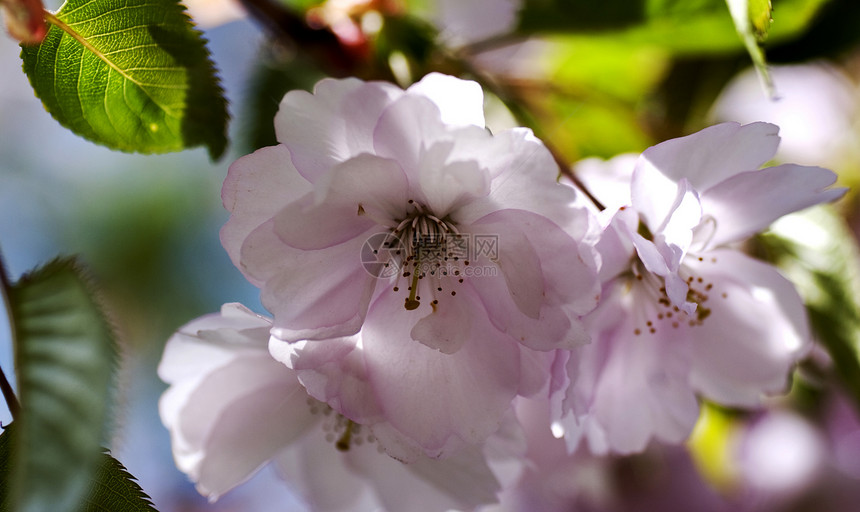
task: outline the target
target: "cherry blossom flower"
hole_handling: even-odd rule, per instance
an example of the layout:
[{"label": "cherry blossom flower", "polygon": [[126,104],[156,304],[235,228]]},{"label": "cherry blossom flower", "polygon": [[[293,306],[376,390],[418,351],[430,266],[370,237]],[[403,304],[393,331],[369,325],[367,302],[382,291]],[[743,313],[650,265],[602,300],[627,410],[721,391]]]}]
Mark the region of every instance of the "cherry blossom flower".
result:
[{"label": "cherry blossom flower", "polygon": [[473,446],[443,461],[423,457],[407,465],[385,455],[368,426],[356,424],[308,395],[294,372],[270,357],[268,350],[270,320],[254,314],[238,304],[225,304],[219,314],[207,315],[188,323],[170,338],[159,366],[159,376],[170,385],[159,403],[162,420],[171,433],[176,465],[194,481],[199,492],[213,501],[251,476],[270,461],[313,510],[330,511],[364,510],[421,511],[473,508],[480,504],[495,502],[500,485],[496,474],[516,473],[513,455],[519,449],[515,422],[484,446]]},{"label": "cherry blossom flower", "polygon": [[756,407],[763,396],[784,391],[789,370],[811,348],[810,334],[803,304],[793,285],[771,266],[742,254],[730,245],[764,229],[783,214],[839,198],[846,190],[828,188],[837,178],[830,170],[789,164],[758,170],[775,153],[779,140],[777,126],[765,123],[739,124],[725,123],[647,149],[632,165],[629,157],[619,157],[604,166],[590,160],[579,167],[581,179],[598,194],[625,179],[629,184],[629,194],[605,194],[600,197],[608,208],[601,215],[606,228],[597,246],[603,259],[600,277],[607,279],[601,304],[587,319],[594,342],[571,354],[562,354],[571,382],[558,412],[571,448],[585,435],[593,451],[641,452],[652,437],[668,442],[679,442],[688,436],[698,416],[697,394],[727,406]]},{"label": "cherry blossom flower", "polygon": [[[547,149],[525,128],[492,134],[484,128],[481,88],[475,83],[433,73],[405,91],[391,85],[354,79],[320,81],[313,95],[299,90],[286,94],[275,122],[280,145],[261,149],[233,163],[223,187],[224,206],[233,214],[220,233],[224,247],[249,280],[262,288],[262,302],[274,315],[272,355],[291,367],[303,370],[302,381],[323,378],[326,383],[309,387],[312,395],[359,421],[375,421],[379,415],[427,455],[445,456],[460,446],[480,441],[496,430],[514,395],[527,394],[542,385],[551,352],[588,342],[579,317],[593,309],[600,294],[592,248],[580,242],[589,223],[586,210],[570,206],[578,199],[571,188],[556,183],[557,167]],[[340,364],[367,375],[367,392],[355,393]]]}]

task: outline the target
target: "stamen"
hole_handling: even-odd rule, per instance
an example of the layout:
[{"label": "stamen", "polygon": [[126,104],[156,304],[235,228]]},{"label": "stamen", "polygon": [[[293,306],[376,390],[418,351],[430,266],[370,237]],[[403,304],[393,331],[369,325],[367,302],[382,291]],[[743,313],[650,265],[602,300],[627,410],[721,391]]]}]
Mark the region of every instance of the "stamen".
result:
[{"label": "stamen", "polygon": [[[420,301],[416,299],[416,297],[418,286],[419,273],[417,269],[412,276],[412,284],[410,288],[410,293],[408,297],[405,301],[405,309],[411,311],[417,309],[420,305]],[[417,264],[419,260],[416,260],[416,266]]]},{"label": "stamen", "polygon": [[344,452],[348,451],[350,447],[353,430],[353,428],[358,426],[351,420],[347,420],[345,430],[343,434],[337,441],[335,445],[338,450]]}]

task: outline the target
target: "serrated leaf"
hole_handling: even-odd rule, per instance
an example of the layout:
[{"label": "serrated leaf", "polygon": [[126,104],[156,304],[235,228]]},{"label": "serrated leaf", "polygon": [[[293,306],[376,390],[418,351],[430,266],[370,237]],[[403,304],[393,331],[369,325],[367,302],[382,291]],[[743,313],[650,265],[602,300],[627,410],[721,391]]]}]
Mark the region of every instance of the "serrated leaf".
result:
[{"label": "serrated leaf", "polygon": [[130,474],[122,464],[108,453],[104,453],[91,484],[90,494],[81,510],[83,512],[157,512],[151,501],[150,497],[141,489],[134,476]]},{"label": "serrated leaf", "polygon": [[726,0],[727,5],[738,33],[752,60],[757,73],[768,96],[773,97],[775,92],[773,83],[767,68],[764,52],[760,45],[761,35],[757,35],[757,22],[762,28],[764,25],[763,16],[769,20],[770,15],[769,2],[766,15],[761,7],[768,0]]},{"label": "serrated leaf", "polygon": [[[101,453],[97,469],[89,483],[89,491],[87,497],[74,509],[83,512],[157,512],[148,496],[139,486],[134,476],[130,474],[122,464],[108,453]],[[10,492],[9,482],[13,473],[10,460],[13,447],[17,440],[17,424],[13,423],[6,428],[0,436],[0,512],[6,512],[12,510],[7,500]]]},{"label": "serrated leaf", "polygon": [[853,396],[856,404],[860,407],[860,293],[860,255],[852,233],[838,214],[830,207],[818,207],[801,213],[785,217],[774,224],[770,233],[760,236],[767,250],[796,285],[806,304],[814,334],[828,351],[845,386]]},{"label": "serrated leaf", "polygon": [[21,410],[15,422],[20,431],[13,455],[12,501],[17,511],[75,510],[87,490],[101,453],[110,395],[109,387],[116,358],[113,336],[84,278],[73,259],[54,260],[40,269],[23,277],[8,290],[14,336],[15,362]]},{"label": "serrated leaf", "polygon": [[41,45],[22,48],[23,67],[36,93],[52,116],[65,127],[94,142],[124,151],[148,153],[163,153],[203,145],[207,146],[211,157],[218,158],[226,148],[226,103],[202,36],[192,25],[178,0],[68,0],[56,15],[48,14],[49,30]]}]

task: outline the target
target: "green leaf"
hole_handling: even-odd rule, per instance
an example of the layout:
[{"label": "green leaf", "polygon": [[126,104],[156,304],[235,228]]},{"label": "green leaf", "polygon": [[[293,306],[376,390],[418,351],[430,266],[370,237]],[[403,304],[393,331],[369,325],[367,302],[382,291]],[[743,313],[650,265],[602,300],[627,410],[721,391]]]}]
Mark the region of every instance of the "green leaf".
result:
[{"label": "green leaf", "polygon": [[70,130],[94,142],[119,150],[146,153],[164,153],[206,144],[212,159],[219,158],[226,146],[226,103],[202,35],[194,29],[178,0],[68,0],[56,15],[47,14],[50,27],[42,45],[22,47],[23,66],[37,95],[55,119]]},{"label": "green leaf", "polygon": [[109,388],[116,357],[116,350],[111,330],[75,262],[69,259],[59,259],[24,277],[8,290],[15,346],[15,362],[21,410],[15,423],[20,429],[13,456],[12,500],[18,511],[74,510],[85,494],[101,453],[101,444],[106,433],[106,421],[110,396]]},{"label": "green leaf", "polygon": [[836,369],[846,387],[860,408],[860,302],[860,254],[851,231],[840,216],[830,207],[821,206],[801,213],[788,216],[775,223],[770,232],[759,237],[771,260],[775,260],[796,285],[806,304],[814,334],[831,355]]},{"label": "green leaf", "polygon": [[[143,491],[134,478],[120,462],[107,453],[101,453],[94,476],[89,482],[89,495],[77,508],[68,510],[79,510],[83,512],[157,512],[150,499]],[[9,483],[13,474],[11,462],[13,448],[18,440],[17,423],[13,423],[6,428],[0,436],[0,512],[5,512],[12,509],[7,500],[10,492]]]},{"label": "green leaf", "polygon": [[134,478],[120,462],[107,453],[102,453],[101,460],[91,484],[90,494],[81,510],[85,512],[157,512],[149,497],[141,488]]}]

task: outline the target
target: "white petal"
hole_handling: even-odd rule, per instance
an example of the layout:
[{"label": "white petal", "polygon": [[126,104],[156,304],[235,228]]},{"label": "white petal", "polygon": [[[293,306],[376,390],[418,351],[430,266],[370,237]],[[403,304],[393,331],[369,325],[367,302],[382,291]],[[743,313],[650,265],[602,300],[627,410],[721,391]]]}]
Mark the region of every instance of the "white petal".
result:
[{"label": "white petal", "polygon": [[688,136],[670,140],[647,149],[640,157],[633,174],[631,194],[634,207],[639,211],[653,232],[666,219],[673,199],[677,194],[676,184],[685,178],[700,195],[714,185],[742,172],[757,169],[774,155],[779,142],[778,127],[765,123],[754,123],[742,126],[736,123],[726,123],[710,127]]},{"label": "white petal", "polygon": [[764,229],[779,217],[820,203],[833,201],[844,195],[847,189],[843,188],[828,189],[836,180],[836,174],[827,169],[788,164],[755,171],[741,173],[713,187],[702,196],[702,206],[706,214],[714,218],[716,222],[716,230],[708,245],[714,247],[729,242],[740,240]]},{"label": "white petal", "polygon": [[495,502],[496,493],[501,488],[478,447],[472,446],[459,451],[450,458],[439,460],[422,457],[413,462],[405,464],[385,455],[366,449],[352,451],[346,455],[356,471],[369,480],[386,511],[429,512],[454,509],[470,510],[482,504]]},{"label": "white petal", "polygon": [[427,75],[407,89],[407,94],[417,94],[427,97],[437,105],[444,123],[458,125],[473,125],[481,128],[485,126],[483,107],[483,92],[480,85],[476,82],[462,79],[434,72]]},{"label": "white petal", "polygon": [[[378,510],[382,505],[374,492],[370,481],[355,472],[347,462],[343,453],[337,450],[333,442],[325,440],[321,424],[307,433],[299,442],[278,454],[274,459],[277,469],[289,486],[297,492],[312,510],[320,512],[341,512]],[[381,457],[386,455],[376,454],[376,444],[370,444],[359,448],[368,450]]]},{"label": "white petal", "polygon": [[586,212],[570,207],[576,200],[576,191],[572,188],[558,183],[559,169],[553,157],[541,141],[536,138],[530,130],[523,128],[516,128],[469,141],[465,144],[459,144],[463,137],[458,137],[458,145],[453,151],[457,158],[474,160],[487,169],[491,180],[489,194],[462,206],[451,215],[456,221],[469,224],[501,208],[527,210],[548,218],[569,231],[578,240],[584,235],[588,220]]},{"label": "white petal", "polygon": [[448,161],[452,144],[438,143],[422,152],[418,171],[421,189],[427,207],[439,218],[448,216],[450,212],[463,204],[467,204],[477,198],[485,197],[489,191],[489,177],[487,171],[475,161]]},{"label": "white petal", "polygon": [[708,301],[699,306],[709,308],[710,314],[690,334],[694,336],[691,384],[707,397],[725,405],[754,406],[758,404],[762,396],[785,391],[789,369],[811,348],[810,332],[803,303],[792,284],[784,278],[771,266],[752,259],[736,251],[721,250],[708,252],[701,262],[692,258],[688,265],[706,282],[712,283]]},{"label": "white petal", "polygon": [[[453,128],[442,123],[438,107],[428,98],[418,95],[404,95],[390,105],[383,111],[373,132],[373,152],[381,157],[390,158],[398,162],[408,177],[413,192],[420,192],[418,172],[421,157],[426,148],[432,147],[437,141],[450,139],[447,132]],[[424,197],[413,197],[417,201],[424,202]]]},{"label": "white petal", "polygon": [[[464,445],[481,441],[497,429],[502,416],[519,388],[519,348],[478,315],[470,319],[472,336],[455,354],[443,354],[411,339],[411,332],[416,321],[423,313],[418,310],[408,313],[403,306],[403,295],[386,290],[378,299],[369,313],[362,332],[364,357],[367,364],[367,374],[387,420],[391,425],[420,446],[431,456],[446,456]],[[460,304],[465,300],[476,301],[465,287],[454,297],[445,298]]]},{"label": "white petal", "polygon": [[240,249],[246,237],[256,228],[271,218],[286,205],[311,191],[311,184],[300,175],[291,162],[289,153],[284,146],[275,146],[261,149],[249,155],[240,158],[231,165],[222,188],[222,199],[224,207],[231,213],[231,217],[221,230],[220,236],[222,244],[236,266],[240,268]]},{"label": "white petal", "polygon": [[778,126],[772,124],[758,122],[745,125],[734,123],[724,123],[709,127],[691,135],[666,141],[648,149],[643,153],[636,171],[641,166],[651,166],[673,181],[678,182],[683,178],[688,179],[695,190],[702,194],[711,187],[741,172],[757,169],[773,157],[779,144]]},{"label": "white petal", "polygon": [[170,431],[177,465],[195,481],[201,493],[213,499],[247,479],[277,451],[295,439],[307,426],[312,419],[303,410],[307,396],[294,374],[269,356],[266,349],[268,321],[234,305],[224,306],[222,315],[210,315],[194,321],[169,339],[158,373],[172,385],[161,399],[159,407],[162,419]]},{"label": "white petal", "polygon": [[[567,372],[577,377],[567,392],[579,410],[576,414],[587,423],[593,423],[586,431],[598,429],[602,438],[613,451],[625,453],[641,452],[653,437],[676,444],[689,436],[698,415],[698,405],[688,379],[690,368],[690,347],[670,330],[659,330],[653,334],[646,331],[637,331],[633,320],[638,316],[634,308],[648,308],[648,293],[642,290],[642,285],[634,283],[631,291],[627,292],[625,283],[618,281],[595,313],[587,317],[595,336],[591,344],[578,348],[581,356],[571,359]],[[594,431],[587,435],[594,436],[598,434]]]},{"label": "white petal", "polygon": [[364,152],[372,152],[373,130],[384,108],[404,92],[390,84],[379,82],[365,82],[352,78],[340,80],[328,79],[320,81],[315,87],[314,95],[303,91],[291,91],[284,96],[275,119],[275,127],[278,140],[289,148],[293,162],[301,174],[312,183],[336,164]]},{"label": "white petal", "polygon": [[257,228],[244,243],[241,259],[245,272],[264,283],[261,298],[264,305],[275,317],[276,336],[289,341],[310,338],[326,338],[353,334],[360,328],[377,279],[363,267],[360,258],[362,247],[366,238],[373,234],[374,228],[363,235],[326,249],[314,251],[305,251],[285,246],[274,232],[272,221]]}]

